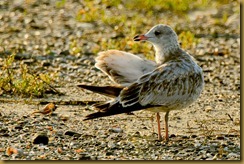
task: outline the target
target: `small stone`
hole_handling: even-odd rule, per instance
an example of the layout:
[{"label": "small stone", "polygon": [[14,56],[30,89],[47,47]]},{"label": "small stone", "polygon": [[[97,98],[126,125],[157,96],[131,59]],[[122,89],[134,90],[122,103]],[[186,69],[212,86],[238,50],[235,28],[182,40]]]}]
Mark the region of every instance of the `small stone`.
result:
[{"label": "small stone", "polygon": [[12,147],[8,147],[6,150],[6,154],[9,156],[13,154],[17,154],[18,152],[18,150],[16,148]]},{"label": "small stone", "polygon": [[213,158],[211,157],[207,158],[204,160],[213,160]]},{"label": "small stone", "polygon": [[42,134],[37,134],[35,135],[33,140],[33,144],[42,144],[47,145],[49,141],[49,139],[46,133],[40,133]]},{"label": "small stone", "polygon": [[142,136],[141,135],[139,131],[136,131],[133,135],[133,136],[138,137]]},{"label": "small stone", "polygon": [[228,149],[230,148],[226,147],[225,146],[224,151],[228,152],[230,150]]},{"label": "small stone", "polygon": [[109,132],[120,133],[124,132],[123,131],[123,129],[119,128],[113,128],[109,129]]},{"label": "small stone", "polygon": [[182,136],[182,139],[188,139],[190,137],[186,136]]},{"label": "small stone", "polygon": [[236,158],[240,158],[240,155],[235,153],[229,153],[227,156],[227,158],[231,158],[232,157]]},{"label": "small stone", "polygon": [[114,155],[113,154],[113,152],[109,151],[107,153],[106,151],[106,156]]},{"label": "small stone", "polygon": [[57,153],[61,154],[63,152],[62,148],[59,147],[57,150]]},{"label": "small stone", "polygon": [[164,160],[172,160],[174,159],[170,156],[165,156],[161,158]]},{"label": "small stone", "polygon": [[197,136],[198,135],[193,135],[195,134],[191,135],[191,138],[196,138]]},{"label": "small stone", "polygon": [[32,55],[28,54],[17,53],[15,56],[15,60],[18,60],[29,59],[32,57],[30,56]]},{"label": "small stone", "polygon": [[82,135],[76,132],[71,131],[67,131],[63,134],[66,135],[71,136],[80,137]]},{"label": "small stone", "polygon": [[61,51],[60,54],[60,55],[64,55],[65,56],[70,55],[70,54],[69,50],[63,50],[65,51]]},{"label": "small stone", "polygon": [[42,61],[41,65],[43,66],[41,67],[49,66],[52,64],[48,61]]},{"label": "small stone", "polygon": [[203,109],[207,112],[210,112],[213,108],[211,106],[207,106]]},{"label": "small stone", "polygon": [[79,160],[90,160],[91,158],[89,155],[85,154],[80,154]]},{"label": "small stone", "polygon": [[66,121],[70,118],[69,117],[65,115],[61,115],[59,118],[61,119],[59,120]]},{"label": "small stone", "polygon": [[200,152],[199,150],[199,154],[204,154],[205,155],[207,151],[205,150],[201,150]]},{"label": "small stone", "polygon": [[233,145],[235,144],[231,141],[227,141],[227,144],[229,145]]},{"label": "small stone", "polygon": [[221,143],[221,144],[222,147],[226,147],[227,146],[226,143]]},{"label": "small stone", "polygon": [[226,137],[222,136],[218,135],[220,136],[216,136],[216,139],[220,140],[224,140],[225,138]]},{"label": "small stone", "polygon": [[175,154],[179,153],[179,150],[175,149],[173,150],[171,150],[169,151]]},{"label": "small stone", "polygon": [[15,129],[20,130],[24,128],[20,125],[16,125],[18,126],[15,126]]},{"label": "small stone", "polygon": [[114,143],[115,142],[109,141],[107,145],[108,147],[112,149],[116,147],[116,144]]},{"label": "small stone", "polygon": [[175,138],[177,136],[174,134],[172,134],[168,137],[171,138]]}]

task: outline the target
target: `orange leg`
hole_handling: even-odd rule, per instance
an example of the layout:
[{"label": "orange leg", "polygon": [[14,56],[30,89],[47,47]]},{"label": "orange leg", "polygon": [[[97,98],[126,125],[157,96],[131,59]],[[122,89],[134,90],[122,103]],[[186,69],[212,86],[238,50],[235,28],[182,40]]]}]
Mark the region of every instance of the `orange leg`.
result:
[{"label": "orange leg", "polygon": [[158,138],[161,142],[162,140],[161,130],[160,121],[160,115],[158,111],[156,114],[157,118],[158,130]]},{"label": "orange leg", "polygon": [[169,111],[167,111],[165,115],[165,139],[168,140],[169,140],[168,129],[168,121]]}]

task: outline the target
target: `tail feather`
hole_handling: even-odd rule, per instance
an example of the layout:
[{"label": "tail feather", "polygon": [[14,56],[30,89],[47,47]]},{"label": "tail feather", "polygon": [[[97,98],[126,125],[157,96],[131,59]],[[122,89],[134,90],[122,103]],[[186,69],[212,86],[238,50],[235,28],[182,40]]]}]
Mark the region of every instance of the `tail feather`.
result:
[{"label": "tail feather", "polygon": [[[92,113],[86,116],[87,117],[83,120],[88,120],[97,118],[102,117],[118,114],[119,114],[118,112],[120,111],[119,108],[119,103],[116,103],[112,105],[111,106],[110,102],[104,102],[106,103],[102,103],[94,104],[93,106],[97,111],[98,109],[98,112]],[[118,108],[118,110],[115,109]],[[119,112],[121,113],[123,112]]]},{"label": "tail feather", "polygon": [[140,110],[152,107],[153,106],[147,105],[149,106],[143,106],[138,103],[139,104],[134,104],[133,106],[129,107],[123,107],[119,102],[115,103],[107,102],[108,103],[100,104],[97,106],[96,106],[99,111],[94,113],[92,113],[86,116],[87,117],[83,120],[89,120],[97,118],[109,116],[125,113],[131,113],[131,112]]},{"label": "tail feather", "polygon": [[101,110],[109,107],[110,105],[111,104],[107,102],[103,103],[105,102],[101,103],[97,103],[91,106],[94,108],[95,108],[95,109],[100,111]]},{"label": "tail feather", "polygon": [[118,96],[120,93],[120,91],[124,88],[120,86],[98,86],[86,85],[80,84],[76,86],[78,86],[78,87],[92,91],[96,93],[98,93],[109,97],[113,97],[113,98]]}]

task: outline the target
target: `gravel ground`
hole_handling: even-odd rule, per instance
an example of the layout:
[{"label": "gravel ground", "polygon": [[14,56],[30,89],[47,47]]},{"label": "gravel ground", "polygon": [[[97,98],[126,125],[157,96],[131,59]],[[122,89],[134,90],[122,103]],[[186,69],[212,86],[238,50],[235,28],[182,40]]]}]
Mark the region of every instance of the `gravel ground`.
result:
[{"label": "gravel ground", "polygon": [[[192,13],[190,19],[195,22],[191,24],[184,23],[184,20],[179,20],[177,26],[179,31],[190,29],[198,36],[199,42],[196,46],[188,50],[197,60],[199,64],[203,69],[206,83],[204,91],[199,100],[186,109],[179,111],[171,111],[169,117],[169,128],[170,140],[166,142],[157,141],[156,120],[152,120],[152,113],[143,111],[135,112],[131,115],[123,114],[106,118],[101,118],[90,121],[82,121],[85,115],[94,111],[89,107],[93,102],[108,100],[105,97],[77,88],[76,84],[81,83],[105,85],[111,83],[107,77],[94,67],[94,55],[90,49],[97,46],[96,38],[105,35],[107,39],[114,37],[113,29],[99,24],[78,22],[73,17],[82,4],[77,1],[73,1],[61,9],[55,7],[55,1],[44,1],[40,4],[34,1],[26,5],[22,0],[15,0],[13,4],[3,0],[0,4],[0,67],[4,58],[13,51],[17,52],[16,63],[25,63],[38,73],[45,72],[54,72],[59,78],[55,88],[66,94],[61,96],[51,94],[39,99],[25,99],[4,94],[0,95],[0,160],[34,160],[38,159],[61,160],[240,160],[240,38],[239,15],[232,11],[238,8],[238,4],[232,3],[210,12],[205,11]],[[58,106],[57,110],[50,116],[40,114],[30,115],[33,111],[44,106],[48,102],[56,102]],[[223,15],[223,11],[228,11],[226,23],[221,25],[214,25],[214,20]],[[77,44],[82,47],[80,53],[74,53],[70,46],[70,42],[81,39]],[[83,35],[91,35],[93,39],[82,40]],[[42,102],[39,106],[37,102]]]}]

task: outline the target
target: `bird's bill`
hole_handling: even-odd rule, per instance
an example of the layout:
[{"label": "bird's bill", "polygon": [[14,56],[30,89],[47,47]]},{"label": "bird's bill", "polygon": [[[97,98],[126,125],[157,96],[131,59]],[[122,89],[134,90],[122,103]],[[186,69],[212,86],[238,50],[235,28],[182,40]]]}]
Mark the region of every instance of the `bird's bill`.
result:
[{"label": "bird's bill", "polygon": [[148,39],[149,38],[144,35],[137,35],[134,37],[134,41],[143,41]]}]

